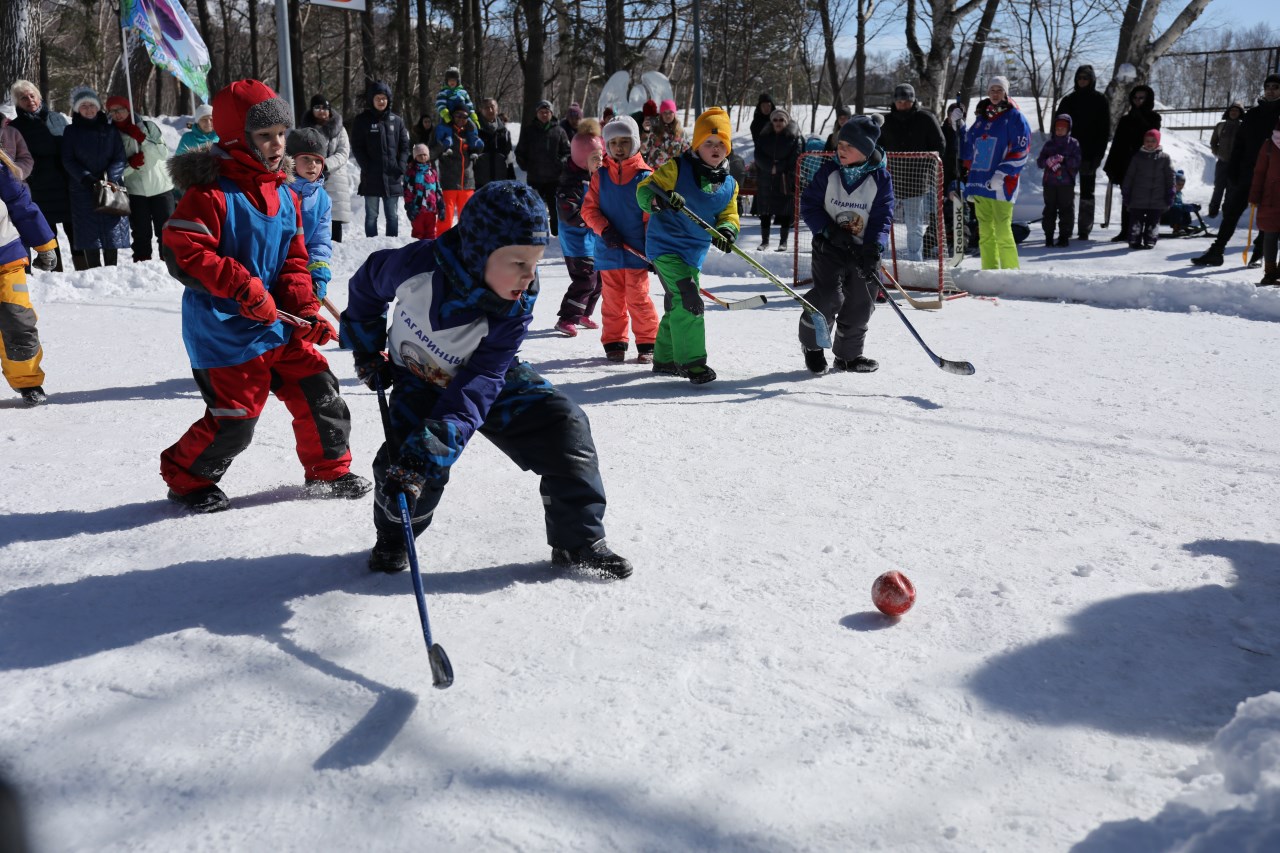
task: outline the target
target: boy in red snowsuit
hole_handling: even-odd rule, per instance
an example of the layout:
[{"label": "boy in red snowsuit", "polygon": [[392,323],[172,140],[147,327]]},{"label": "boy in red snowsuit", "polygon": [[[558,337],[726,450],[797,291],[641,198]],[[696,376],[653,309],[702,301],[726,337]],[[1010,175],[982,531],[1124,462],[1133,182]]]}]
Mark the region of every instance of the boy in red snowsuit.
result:
[{"label": "boy in red snowsuit", "polygon": [[[220,141],[210,148],[194,150],[172,158],[169,169],[184,194],[162,235],[169,270],[187,286],[183,298],[183,337],[207,411],[161,458],[161,474],[169,487],[168,498],[198,513],[227,509],[229,501],[217,484],[235,457],[248,446],[269,393],[274,393],[292,414],[298,456],[304,467],[306,492],[311,496],[357,498],[371,490],[371,482],[350,472],[350,416],[325,358],[314,348],[337,338],[333,328],[321,316],[309,273],[300,206],[287,184],[293,166],[285,154],[285,139],[292,122],[291,109],[269,87],[254,79],[234,82],[213,97],[214,127]],[[279,311],[302,318],[303,326],[287,325]]]}]

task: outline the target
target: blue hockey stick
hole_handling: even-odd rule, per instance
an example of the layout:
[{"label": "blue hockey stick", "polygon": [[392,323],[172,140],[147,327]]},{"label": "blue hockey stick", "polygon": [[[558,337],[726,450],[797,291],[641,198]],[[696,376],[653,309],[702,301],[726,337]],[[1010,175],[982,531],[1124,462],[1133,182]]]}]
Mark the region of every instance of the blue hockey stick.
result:
[{"label": "blue hockey stick", "polygon": [[[452,685],[454,677],[450,661],[442,646],[433,642],[425,596],[416,550],[416,542],[412,527],[412,521],[407,499],[403,491],[397,491],[397,497],[412,579],[423,635],[428,652],[434,688],[445,689]],[[389,449],[395,444],[392,434],[389,408],[381,378],[377,377],[375,381],[387,445]]]}]

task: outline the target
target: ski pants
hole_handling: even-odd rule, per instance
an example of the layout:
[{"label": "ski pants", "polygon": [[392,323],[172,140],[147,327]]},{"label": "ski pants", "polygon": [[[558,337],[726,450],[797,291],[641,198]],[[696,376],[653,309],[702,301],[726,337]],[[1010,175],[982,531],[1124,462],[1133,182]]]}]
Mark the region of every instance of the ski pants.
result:
[{"label": "ski pants", "polygon": [[[558,315],[560,319],[573,322],[582,317],[590,317],[601,295],[602,287],[600,276],[596,272],[593,257],[565,257],[564,261],[570,276],[571,282],[561,303]],[[647,299],[647,273],[646,275],[646,301]],[[624,314],[623,323],[626,319]]]},{"label": "ski pants", "polygon": [[[1250,190],[1250,184],[1228,184],[1221,212],[1222,216],[1218,231],[1218,235],[1211,248],[1217,248],[1219,252],[1225,254],[1227,246],[1234,234],[1243,215],[1248,223],[1246,213],[1249,208],[1248,198]],[[1255,237],[1252,251],[1255,255],[1260,253],[1262,245],[1261,234],[1255,227]]]},{"label": "ski pants", "polygon": [[475,191],[468,189],[443,191],[445,210],[443,217],[437,226],[436,236],[442,234],[457,223],[463,208]]},{"label": "ski pants", "polygon": [[1218,159],[1215,163],[1213,189],[1209,205],[1209,213],[1211,217],[1217,214],[1220,209],[1228,184],[1228,162]]},{"label": "ski pants", "polygon": [[31,305],[23,261],[0,268],[0,364],[5,378],[12,389],[19,390],[42,385],[45,376],[41,368],[42,350],[37,328],[37,316]]},{"label": "ski pants", "polygon": [[1130,247],[1153,247],[1156,243],[1158,236],[1158,226],[1163,211],[1158,209],[1128,208],[1130,227],[1128,234],[1129,243]]},{"label": "ski pants", "polygon": [[150,260],[153,256],[152,242],[153,238],[157,246],[161,244],[161,236],[164,225],[175,209],[173,194],[167,191],[154,196],[130,195],[130,223],[132,242],[131,246],[135,262]]},{"label": "ski pants", "polygon": [[335,480],[350,470],[349,440],[351,425],[350,414],[324,356],[309,343],[293,339],[243,363],[230,366],[192,370],[207,407],[204,416],[190,427],[183,436],[161,454],[161,476],[174,492],[182,495],[218,483],[236,456],[249,446],[259,417],[270,393],[275,395],[292,413],[297,454],[308,480]]},{"label": "ski pants", "polygon": [[974,198],[975,215],[979,223],[979,244],[982,269],[1019,269],[1017,246],[1012,233],[1012,221],[1013,207],[1012,203],[979,196]]},{"label": "ski pants", "polygon": [[1070,238],[1074,225],[1074,201],[1075,189],[1073,185],[1044,185],[1043,190],[1044,207],[1042,213],[1042,226],[1047,239],[1053,240],[1055,233],[1055,223],[1058,228],[1057,234],[1063,238]]},{"label": "ski pants", "polygon": [[[846,360],[852,360],[863,354],[865,338],[879,288],[878,282],[869,279],[853,254],[836,250],[816,249],[812,256],[812,272],[814,285],[805,296],[822,314],[833,331],[832,351],[834,356]],[[799,340],[804,349],[819,349],[814,328],[807,315],[802,314],[799,323]]]},{"label": "ski pants", "polygon": [[[575,403],[534,371],[527,363],[516,362],[507,371],[504,385],[478,431],[522,469],[539,475],[548,545],[575,550],[605,537],[602,519],[607,505],[588,417]],[[397,447],[431,415],[443,389],[411,375],[407,370],[395,368],[395,382],[391,391],[390,414],[392,435]],[[374,522],[379,532],[400,539],[402,527],[397,500],[383,493],[387,469],[399,453],[385,442],[374,458],[373,469],[375,481]],[[410,512],[415,537],[429,526],[451,475],[446,467],[436,477],[429,479]]]},{"label": "ski pants", "polygon": [[705,335],[704,304],[699,288],[700,270],[688,264],[676,254],[665,254],[653,259],[653,264],[665,289],[664,312],[658,328],[653,359],[659,363],[674,363],[685,368],[705,366],[707,358]]},{"label": "ski pants", "polygon": [[606,351],[620,350],[626,352],[629,340],[628,329],[634,334],[638,350],[651,350],[659,333],[659,317],[649,293],[649,274],[647,269],[620,268],[599,271],[602,300],[602,329],[601,340]]},{"label": "ski pants", "polygon": [[[1095,196],[1096,176],[1101,163],[1101,158],[1084,158],[1082,162],[1078,173],[1079,183],[1079,202],[1078,233],[1079,239],[1086,239],[1093,227],[1095,214]],[[1069,231],[1062,231],[1063,236],[1070,236]]]},{"label": "ski pants", "polygon": [[411,215],[411,236],[416,240],[433,239],[437,236],[437,215],[435,209],[424,206],[422,209]]}]

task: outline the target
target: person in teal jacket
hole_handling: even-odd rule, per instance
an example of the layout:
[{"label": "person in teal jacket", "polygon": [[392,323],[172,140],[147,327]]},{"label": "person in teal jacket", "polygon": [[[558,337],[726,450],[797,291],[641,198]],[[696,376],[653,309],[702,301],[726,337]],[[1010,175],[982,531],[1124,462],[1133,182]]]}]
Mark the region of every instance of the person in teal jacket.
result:
[{"label": "person in teal jacket", "polygon": [[193,124],[183,135],[180,140],[175,153],[180,154],[192,149],[211,145],[220,141],[217,133],[213,130],[212,107],[207,104],[202,104],[196,108],[193,117]]},{"label": "person in teal jacket", "polygon": [[1025,117],[1008,96],[1008,79],[997,74],[989,83],[986,99],[979,102],[973,123],[966,138],[964,160],[969,170],[966,194],[973,202],[979,226],[979,244],[983,269],[1015,269],[1019,267],[1017,247],[1012,232],[1013,207],[1018,195],[1021,172],[1030,157],[1030,129]]},{"label": "person in teal jacket", "polygon": [[[715,371],[706,362],[704,308],[699,286],[700,271],[711,244],[728,254],[739,233],[736,183],[728,172],[726,160],[731,149],[731,125],[726,111],[713,107],[699,116],[695,124],[692,149],[669,161],[639,183],[636,194],[640,208],[651,215],[646,236],[646,251],[666,291],[665,312],[659,325],[654,354],[654,373],[687,377],[696,386],[716,379]],[[679,211],[686,207],[713,226],[718,234],[714,238]]]}]

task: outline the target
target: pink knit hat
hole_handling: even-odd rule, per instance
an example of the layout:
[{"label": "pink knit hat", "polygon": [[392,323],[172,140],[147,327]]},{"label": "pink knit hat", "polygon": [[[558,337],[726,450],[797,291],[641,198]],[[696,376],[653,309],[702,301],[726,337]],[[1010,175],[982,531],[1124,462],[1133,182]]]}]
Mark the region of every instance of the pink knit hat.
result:
[{"label": "pink knit hat", "polygon": [[1148,129],[1144,134],[1144,143],[1146,138],[1146,137],[1154,135],[1156,144],[1159,145],[1161,141],[1161,132],[1157,129]]},{"label": "pink knit hat", "polygon": [[670,111],[674,113],[677,109],[676,102],[672,99],[664,99],[659,106],[659,113]]},{"label": "pink knit hat", "polygon": [[577,133],[571,141],[571,158],[575,165],[585,170],[590,156],[594,151],[603,151],[603,144],[601,138],[593,134]]}]

